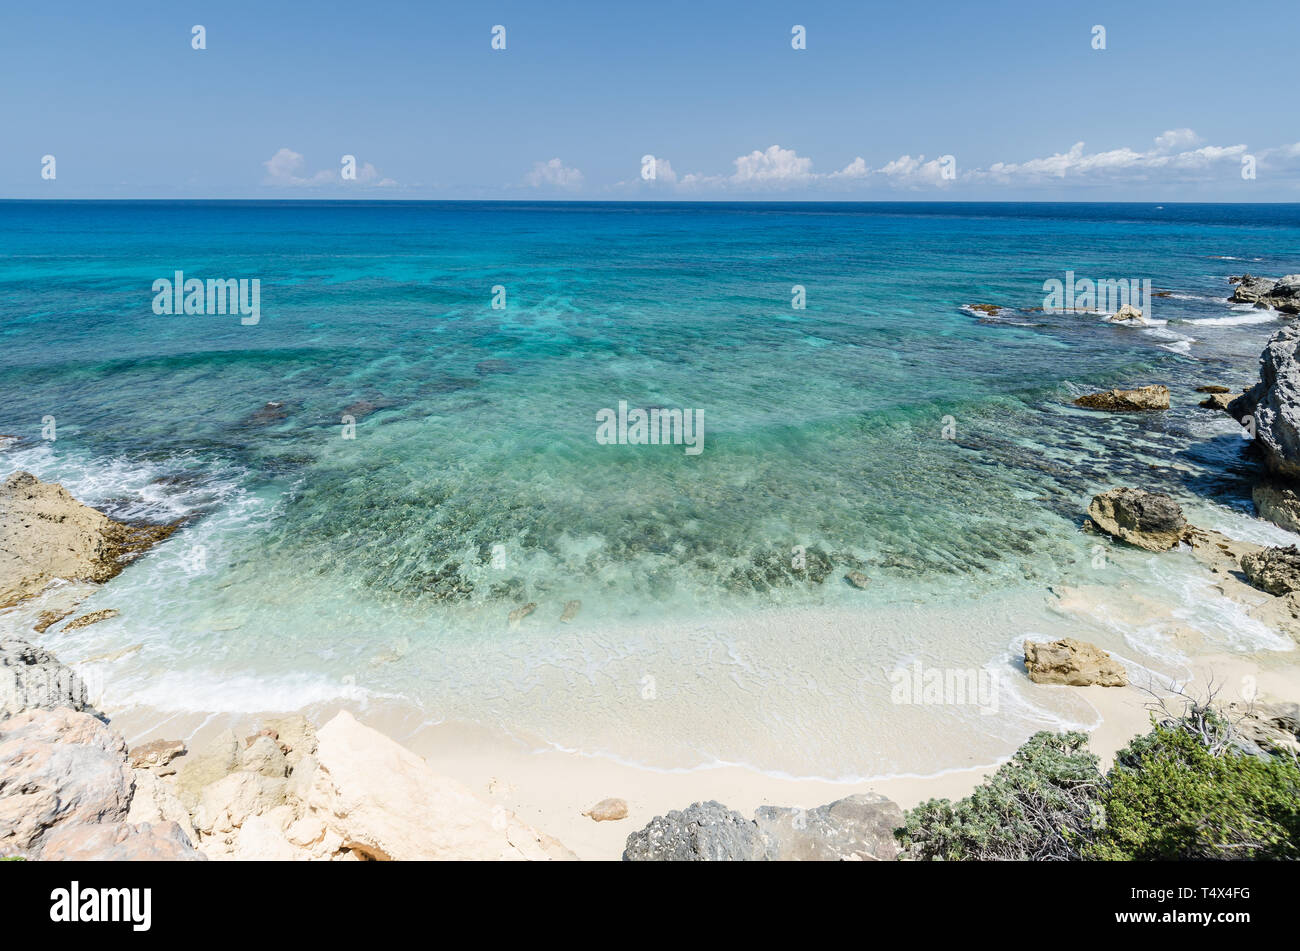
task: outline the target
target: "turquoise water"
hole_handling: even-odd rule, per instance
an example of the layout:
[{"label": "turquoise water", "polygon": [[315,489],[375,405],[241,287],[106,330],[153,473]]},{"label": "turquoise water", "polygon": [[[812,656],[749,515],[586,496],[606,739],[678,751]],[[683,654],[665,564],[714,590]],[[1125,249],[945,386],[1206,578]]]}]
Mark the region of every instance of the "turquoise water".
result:
[{"label": "turquoise water", "polygon": [[[978,755],[997,756],[1036,724],[1089,722],[1077,700],[1016,695],[999,715],[890,707],[881,674],[906,661],[1005,671],[1024,632],[1064,630],[1043,604],[1048,588],[1095,580],[1093,540],[1075,531],[1089,495],[1117,483],[1165,490],[1226,520],[1248,510],[1249,463],[1230,419],[1195,406],[1200,383],[1248,384],[1276,316],[1227,305],[1228,275],[1300,271],[1298,206],[336,203],[32,203],[0,202],[0,432],[16,437],[2,457],[121,517],[187,521],[182,531],[87,602],[123,613],[60,642],[84,658],[137,642],[143,649],[101,667],[107,706],[171,712],[273,711],[335,700],[400,705],[429,720],[472,719],[542,742],[667,766],[735,760],[789,773],[845,777],[940,768],[924,738],[973,724]],[[1096,279],[1144,277],[1164,291],[1145,330],[1107,325],[1096,315],[1044,315],[1042,283],[1070,271]],[[188,277],[260,280],[261,321],[249,327],[233,315],[155,315],[151,285],[179,269]],[[705,448],[597,444],[596,412],[627,405],[702,410]],[[1108,417],[1071,408],[1069,398],[1087,388],[1167,382],[1176,408],[1165,414]],[[1156,670],[1177,663],[1153,640],[1113,628],[1114,646]],[[1118,551],[1113,570],[1158,590],[1146,561]],[[1232,618],[1204,621],[1207,637],[1243,637]],[[982,302],[1011,308],[994,319],[963,308]],[[1263,632],[1231,647],[1277,649]],[[849,569],[872,579],[866,592],[842,582]],[[806,288],[807,308],[791,308],[793,285]],[[583,603],[571,624],[558,621],[571,600]],[[873,727],[844,737],[845,716]],[[57,440],[42,439],[44,417],[55,417]],[[530,602],[536,610],[513,625],[507,616]]]}]

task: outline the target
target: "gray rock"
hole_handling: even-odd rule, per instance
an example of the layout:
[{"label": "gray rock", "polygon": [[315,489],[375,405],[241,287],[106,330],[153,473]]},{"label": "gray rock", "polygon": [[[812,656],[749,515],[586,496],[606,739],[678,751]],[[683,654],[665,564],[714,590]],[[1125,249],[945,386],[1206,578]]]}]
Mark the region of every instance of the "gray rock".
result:
[{"label": "gray rock", "polygon": [[1279,329],[1270,339],[1261,356],[1260,382],[1228,404],[1228,413],[1254,432],[1254,442],[1259,448],[1268,469],[1275,474],[1291,480],[1300,479],[1300,325],[1292,324]]},{"label": "gray rock", "polygon": [[1270,547],[1243,556],[1241,560],[1242,570],[1250,584],[1271,594],[1282,596],[1300,590],[1300,548],[1293,545],[1285,547]]},{"label": "gray rock", "polygon": [[1140,548],[1152,551],[1164,551],[1177,546],[1187,529],[1187,524],[1179,505],[1167,494],[1124,487],[1109,490],[1094,497],[1087,511],[1094,525],[1109,535]]},{"label": "gray rock", "polygon": [[1279,483],[1261,482],[1254,487],[1252,496],[1258,516],[1293,532],[1300,533],[1300,494],[1294,489]]},{"label": "gray rock", "polygon": [[1234,277],[1229,280],[1236,285],[1231,298],[1234,302],[1245,303],[1256,303],[1262,298],[1269,295],[1276,282],[1273,278],[1259,277],[1246,274],[1239,277]]},{"label": "gray rock", "polygon": [[764,843],[767,859],[774,861],[793,861],[894,860],[900,850],[893,831],[904,825],[904,814],[897,804],[878,794],[871,793],[851,796],[810,810],[765,806],[755,812],[755,821]]},{"label": "gray rock", "polygon": [[49,710],[63,708],[86,712],[94,716],[100,716],[88,703],[86,686],[79,676],[59,661],[51,652],[16,638],[0,638],[0,718],[33,709]]},{"label": "gray rock", "polygon": [[696,803],[681,811],[671,811],[665,816],[657,816],[643,829],[629,835],[623,857],[623,861],[760,861],[765,859],[765,845],[754,822],[715,801]]},{"label": "gray rock", "polygon": [[57,826],[124,821],[135,788],[123,739],[93,716],[63,708],[52,711],[30,710],[0,722],[0,855],[18,854],[39,858],[46,838]]}]

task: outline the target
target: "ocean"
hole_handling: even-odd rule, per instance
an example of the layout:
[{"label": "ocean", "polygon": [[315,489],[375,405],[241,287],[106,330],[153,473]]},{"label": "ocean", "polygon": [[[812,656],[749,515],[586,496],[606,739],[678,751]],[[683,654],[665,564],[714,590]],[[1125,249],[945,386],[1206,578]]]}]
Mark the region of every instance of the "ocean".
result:
[{"label": "ocean", "polygon": [[[779,774],[857,780],[995,762],[1037,729],[1088,728],[1097,715],[1075,692],[1030,686],[1017,666],[1021,641],[1077,635],[1154,677],[1185,674],[1188,630],[1206,652],[1283,653],[1296,645],[1244,617],[1185,552],[1151,556],[1078,531],[1089,497],[1119,484],[1173,493],[1193,522],[1264,542],[1295,538],[1250,516],[1251,462],[1235,421],[1198,405],[1197,385],[1248,386],[1279,315],[1228,303],[1229,276],[1300,271],[1300,205],[940,203],[73,202],[0,202],[0,463],[53,481],[117,518],[185,524],[82,605],[120,610],[118,618],[40,640],[98,684],[102,709],[143,722],[348,705],[399,710],[409,723],[476,722],[529,743],[677,770],[733,762]],[[1071,273],[1094,280],[1149,280],[1156,292],[1145,327],[1110,325],[1100,313],[1043,313],[1044,283]],[[259,314],[156,313],[156,282],[184,279],[259,281]],[[620,408],[693,413],[700,445],[597,439],[598,413]],[[996,686],[996,703],[900,701],[900,670],[973,673]],[[1115,416],[1074,408],[1070,399],[1091,389],[1167,383],[1172,410]],[[1161,605],[1154,617],[1127,618],[1107,591]],[[1090,611],[1061,610],[1062,592],[1085,592]],[[9,611],[0,626],[31,638],[27,616]],[[945,761],[956,737],[970,758]]]}]

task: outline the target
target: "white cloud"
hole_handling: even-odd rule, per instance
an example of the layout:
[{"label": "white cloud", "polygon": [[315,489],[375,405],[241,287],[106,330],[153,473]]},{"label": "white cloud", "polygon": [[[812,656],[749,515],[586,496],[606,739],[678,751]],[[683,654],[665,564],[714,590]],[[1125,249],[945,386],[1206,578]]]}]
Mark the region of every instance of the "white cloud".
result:
[{"label": "white cloud", "polygon": [[267,172],[263,184],[288,187],[360,184],[373,184],[379,187],[390,187],[398,184],[395,180],[381,176],[373,164],[366,162],[356,168],[356,179],[342,179],[341,169],[324,169],[311,174],[306,173],[306,163],[303,155],[288,148],[281,148],[268,160],[262,163]]},{"label": "white cloud", "polygon": [[1156,137],[1155,142],[1157,151],[1170,151],[1188,148],[1199,143],[1201,139],[1194,131],[1188,128],[1169,130]]},{"label": "white cloud", "polygon": [[1087,154],[1084,142],[1077,142],[1066,152],[1018,163],[996,162],[987,169],[977,169],[969,175],[973,180],[996,183],[1031,183],[1054,179],[1086,182],[1151,181],[1155,172],[1165,172],[1161,179],[1168,183],[1184,183],[1198,176],[1183,174],[1190,172],[1211,172],[1199,178],[1216,178],[1227,170],[1227,165],[1238,165],[1247,149],[1246,145],[1189,147],[1201,140],[1190,128],[1166,131],[1155,138],[1153,149],[1139,151],[1126,147]]},{"label": "white cloud", "polygon": [[734,160],[735,171],[729,180],[734,184],[743,186],[762,185],[775,185],[782,186],[805,183],[815,177],[811,172],[812,160],[798,156],[794,150],[784,149],[777,145],[772,145],[765,151],[756,150]]},{"label": "white cloud", "polygon": [[581,187],[583,180],[583,175],[580,170],[565,166],[558,157],[545,162],[536,162],[531,172],[525,176],[524,182],[532,187],[555,187],[573,189]]}]

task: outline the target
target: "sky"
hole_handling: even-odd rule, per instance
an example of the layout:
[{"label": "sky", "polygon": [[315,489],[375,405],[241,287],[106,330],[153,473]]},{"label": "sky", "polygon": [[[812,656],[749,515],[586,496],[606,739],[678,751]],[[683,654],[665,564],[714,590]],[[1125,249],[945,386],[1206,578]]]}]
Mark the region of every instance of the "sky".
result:
[{"label": "sky", "polygon": [[[793,2],[506,0],[338,0],[6,2],[0,14],[0,198],[313,198],[318,199],[1300,201],[1300,137],[1295,50],[1300,0],[982,0]],[[492,48],[497,26],[504,28],[504,49]],[[803,27],[804,49],[794,49],[795,27]]]}]

